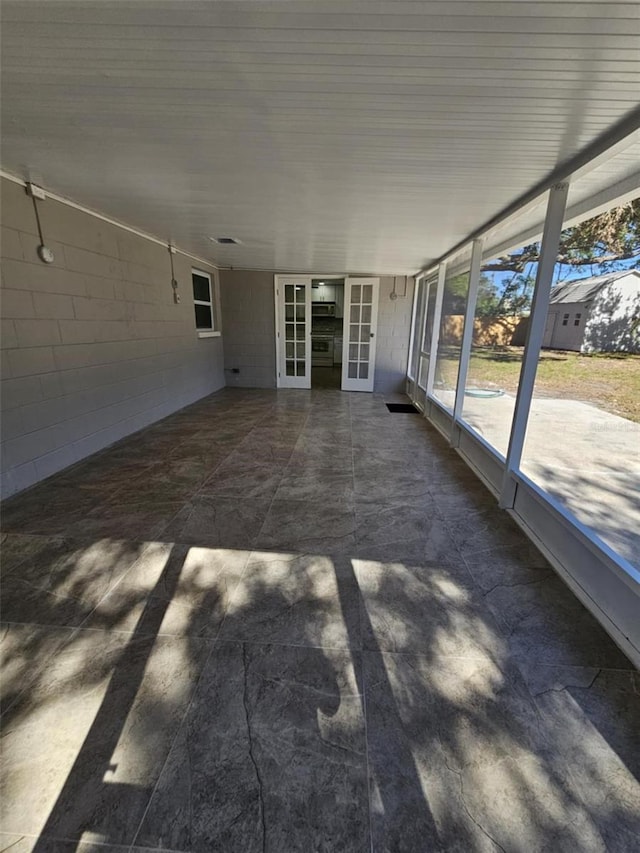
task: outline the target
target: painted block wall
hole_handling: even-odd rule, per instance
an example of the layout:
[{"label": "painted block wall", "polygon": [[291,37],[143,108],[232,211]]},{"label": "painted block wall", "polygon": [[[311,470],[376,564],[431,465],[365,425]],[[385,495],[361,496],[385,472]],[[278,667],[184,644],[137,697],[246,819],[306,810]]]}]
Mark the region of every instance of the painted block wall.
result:
[{"label": "painted block wall", "polygon": [[166,248],[73,208],[49,199],[38,203],[46,243],[55,252],[55,263],[46,266],[37,256],[38,234],[32,202],[21,185],[2,179],[2,287],[1,292],[2,340],[0,398],[2,407],[2,497],[9,496],[224,386],[222,338],[199,338],[196,331],[191,286],[191,266],[203,268],[215,277],[215,270],[176,253],[173,257],[182,303],[173,304],[169,253]]},{"label": "painted block wall", "polygon": [[[276,382],[274,272],[238,270],[220,270],[222,312],[225,323],[225,365],[227,384],[248,387],[275,388]],[[404,277],[397,278],[397,292],[402,295],[394,301],[389,298],[394,286],[394,277],[386,276],[380,278],[380,294],[377,337],[375,391],[379,393],[403,392],[409,342],[414,280],[410,280],[404,297]],[[230,371],[237,367],[240,371],[237,375]]]},{"label": "painted block wall", "polygon": [[[274,274],[270,272],[238,270],[220,270],[221,305],[225,324],[225,340],[224,363],[227,386],[263,388],[276,388]],[[237,374],[231,372],[234,367],[240,370]]]},{"label": "painted block wall", "polygon": [[394,287],[394,277],[385,276],[380,278],[376,359],[376,367],[374,391],[378,393],[404,393],[410,335],[414,280],[408,278],[405,296],[405,276],[396,277],[396,292],[399,297],[393,301],[390,297]]}]

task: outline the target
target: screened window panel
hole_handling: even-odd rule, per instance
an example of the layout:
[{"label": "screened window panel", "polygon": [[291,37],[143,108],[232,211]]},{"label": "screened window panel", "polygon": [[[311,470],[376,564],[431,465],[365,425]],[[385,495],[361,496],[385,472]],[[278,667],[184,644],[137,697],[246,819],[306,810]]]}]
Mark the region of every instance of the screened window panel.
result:
[{"label": "screened window panel", "polygon": [[209,282],[208,278],[192,272],[193,296],[196,301],[210,302],[211,298]]},{"label": "screened window panel", "polygon": [[212,329],[212,311],[210,306],[197,304],[194,305],[196,322],[196,329]]}]

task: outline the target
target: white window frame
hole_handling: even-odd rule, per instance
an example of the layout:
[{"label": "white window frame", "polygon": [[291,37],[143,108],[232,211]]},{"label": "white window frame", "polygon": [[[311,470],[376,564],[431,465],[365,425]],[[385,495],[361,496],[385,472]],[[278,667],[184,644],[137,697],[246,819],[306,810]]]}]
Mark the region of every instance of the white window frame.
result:
[{"label": "white window frame", "polygon": [[[581,522],[560,502],[524,474],[520,466],[535,378],[548,310],[553,271],[561,230],[575,220],[573,209],[566,210],[567,186],[565,181],[549,187],[539,264],[510,437],[509,447],[506,458],[467,424],[460,409],[472,344],[472,327],[463,337],[455,412],[449,411],[433,396],[433,381],[428,381],[423,414],[451,443],[460,455],[494,494],[500,505],[533,541],[579,599],[635,664],[640,667],[640,626],[637,615],[640,604],[640,571],[616,552],[590,528]],[[581,204],[580,219],[585,219],[604,209],[629,199],[632,194],[618,195],[614,187],[597,198],[603,201],[599,208],[594,202]],[[446,256],[438,268],[439,292],[435,309],[431,364],[435,364],[437,338],[442,312],[441,288],[445,278]],[[407,376],[407,392],[417,406],[420,399],[416,378]],[[478,294],[470,279],[470,291],[465,316],[465,330],[472,315],[471,306]],[[420,322],[417,299],[414,303],[414,325]],[[634,176],[634,195],[638,190],[637,176]],[[477,262],[480,249],[475,249]]]},{"label": "white window frame", "polygon": [[[191,286],[192,299],[194,306],[194,319],[196,323],[196,331],[199,338],[217,337],[222,334],[217,327],[217,315],[214,290],[214,277],[209,273],[203,270],[192,267],[191,272],[192,277]],[[209,286],[209,301],[195,299],[193,288],[193,275],[195,274],[207,279]],[[195,305],[201,305],[209,307],[211,314],[211,327],[197,328],[197,320],[195,316]]]}]

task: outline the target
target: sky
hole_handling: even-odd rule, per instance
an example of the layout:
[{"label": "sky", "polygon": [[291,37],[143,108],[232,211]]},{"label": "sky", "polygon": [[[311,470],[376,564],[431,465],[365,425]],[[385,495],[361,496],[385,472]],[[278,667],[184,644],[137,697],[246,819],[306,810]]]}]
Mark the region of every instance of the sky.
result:
[{"label": "sky", "polygon": [[[566,265],[556,265],[554,272],[554,285],[601,275],[607,272],[620,271],[627,269],[640,269],[640,258],[637,257],[623,261],[616,262],[614,266],[608,265],[591,264],[576,268],[570,268]],[[484,275],[491,279],[498,289],[498,293],[502,294],[505,286],[511,279],[514,273],[508,272],[504,273],[498,272],[485,272]],[[530,275],[535,276],[537,264],[531,263],[527,271]]]}]

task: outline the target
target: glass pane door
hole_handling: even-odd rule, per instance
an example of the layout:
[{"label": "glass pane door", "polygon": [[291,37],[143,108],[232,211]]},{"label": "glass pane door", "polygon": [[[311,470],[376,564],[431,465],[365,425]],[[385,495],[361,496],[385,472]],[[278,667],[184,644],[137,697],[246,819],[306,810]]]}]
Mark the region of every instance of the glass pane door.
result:
[{"label": "glass pane door", "polygon": [[423,319],[425,288],[425,282],[423,278],[416,283],[415,309],[415,316],[413,320],[413,327],[414,327],[412,344],[409,357],[407,376],[410,382],[414,384],[416,380],[417,368],[421,342],[421,334]]},{"label": "glass pane door", "polygon": [[415,391],[415,402],[424,409],[426,401],[431,349],[433,334],[433,326],[437,288],[437,276],[425,281],[424,282],[423,310],[421,320],[420,339],[420,345]]},{"label": "glass pane door", "polygon": [[342,390],[372,391],[374,382],[378,299],[379,278],[350,278],[345,281],[345,329],[343,359]]},{"label": "glass pane door", "polygon": [[278,309],[278,387],[311,388],[311,321],[311,278],[303,277],[276,277],[276,298]]}]

